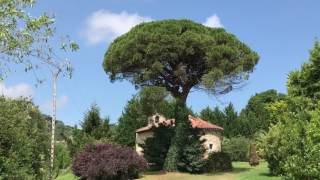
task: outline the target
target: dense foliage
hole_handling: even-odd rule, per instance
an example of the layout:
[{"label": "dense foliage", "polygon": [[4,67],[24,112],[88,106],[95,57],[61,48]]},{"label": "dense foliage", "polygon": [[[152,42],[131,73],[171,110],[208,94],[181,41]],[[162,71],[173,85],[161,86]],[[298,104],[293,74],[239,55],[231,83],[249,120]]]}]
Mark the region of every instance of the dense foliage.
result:
[{"label": "dense foliage", "polygon": [[241,129],[238,129],[238,113],[236,112],[232,103],[230,103],[222,111],[217,107],[216,106],[213,110],[208,107],[204,109],[200,112],[200,117],[204,120],[206,120],[212,123],[222,127],[224,128],[223,135],[226,137],[233,137],[239,134],[240,134]]},{"label": "dense foliage", "polygon": [[72,132],[71,136],[67,138],[66,139],[67,146],[68,148],[69,153],[70,151],[70,156],[73,157],[76,153],[80,151],[84,148],[86,144],[90,144],[95,142],[95,139],[89,135],[83,132],[82,130],[75,127]]},{"label": "dense foliage", "polygon": [[225,116],[224,112],[220,110],[218,106],[217,106],[213,109],[212,109],[209,107],[204,108],[200,113],[200,118],[204,120],[209,121],[209,122],[217,125],[223,127],[225,127]]},{"label": "dense foliage", "polygon": [[153,129],[153,137],[147,138],[145,142],[145,144],[140,144],[140,145],[143,149],[144,157],[147,161],[149,164],[149,168],[152,170],[162,170],[167,153],[171,143],[171,138],[173,137],[174,133],[174,127],[168,127],[163,125],[159,125],[159,127]]},{"label": "dense foliage", "polygon": [[140,128],[147,125],[147,120],[149,116],[155,113],[159,113],[167,117],[174,117],[174,102],[170,98],[167,91],[163,88],[157,87],[146,87],[140,91],[138,95],[132,98],[127,104],[121,116],[118,121],[118,125],[116,129],[115,140],[116,143],[129,146],[135,146],[135,133],[136,129]]},{"label": "dense foliage", "polygon": [[223,152],[216,152],[218,153],[213,153],[209,155],[208,159],[206,161],[205,171],[208,172],[215,172],[224,171],[228,171],[232,170],[232,162],[230,157],[227,153]]},{"label": "dense foliage", "polygon": [[188,123],[189,125],[188,129],[184,131],[186,131],[186,140],[184,146],[180,147],[181,148],[177,165],[179,171],[193,173],[200,173],[204,171],[205,162],[204,157],[205,149],[203,145],[204,141],[200,140],[200,132],[198,129],[194,129],[192,128],[190,123]]},{"label": "dense foliage", "polygon": [[77,176],[83,179],[92,180],[106,179],[111,180],[124,180],[136,178],[138,177],[139,173],[147,168],[147,162],[133,150],[131,148],[118,145],[106,144],[98,144],[96,145],[89,145],[81,152],[77,154],[73,160],[72,169],[73,173]]},{"label": "dense foliage", "polygon": [[1,96],[0,99],[0,179],[40,179],[45,178],[49,155],[48,151],[49,147],[48,125],[43,115],[39,111],[37,107],[30,101],[26,99],[20,99],[14,100]]},{"label": "dense foliage", "polygon": [[213,110],[208,107],[204,109],[200,112],[200,117],[203,119],[220,126],[224,128],[223,135],[229,138],[239,136],[244,136],[248,138],[254,138],[258,134],[263,131],[267,131],[270,125],[276,122],[272,121],[266,108],[270,104],[278,101],[284,98],[286,96],[274,90],[268,90],[263,92],[256,94],[249,99],[248,103],[245,108],[241,111],[240,115],[236,112],[232,103],[231,103],[223,109],[223,111],[216,107]]},{"label": "dense foliage", "polygon": [[292,96],[301,96],[310,98],[314,100],[319,100],[320,98],[320,82],[319,84],[320,78],[320,42],[316,41],[314,45],[314,48],[310,51],[310,55],[309,62],[302,65],[301,70],[292,71],[289,75],[288,81],[287,86],[288,84],[288,94]]},{"label": "dense foliage", "polygon": [[262,131],[267,131],[269,127],[272,123],[276,123],[276,121],[272,121],[266,108],[269,104],[276,102],[284,98],[286,96],[283,94],[279,93],[275,90],[271,89],[260,93],[258,93],[253,96],[249,99],[248,103],[245,108],[241,111],[237,128],[240,130],[239,134],[248,137],[253,137],[258,133]]},{"label": "dense foliage", "polygon": [[[72,134],[74,127],[64,124],[64,122],[60,120],[56,120],[56,124],[55,137],[56,141],[63,141],[67,138],[69,138]],[[51,125],[52,117],[48,115],[44,114],[44,116],[48,123],[48,125]],[[51,128],[50,126],[49,128]]]},{"label": "dense foliage", "polygon": [[203,145],[203,141],[200,140],[200,133],[199,129],[195,129],[191,127],[190,121],[186,120],[191,113],[188,108],[184,108],[180,106],[176,106],[175,109],[176,124],[175,135],[171,142],[172,142],[167,155],[164,167],[165,170],[170,171],[177,171],[177,170],[186,172],[195,173],[199,173],[203,171],[204,163],[204,154],[205,150]]},{"label": "dense foliage", "polygon": [[[55,21],[53,16],[48,13],[41,12],[35,16],[30,14],[30,10],[35,6],[36,2],[35,0],[1,0],[0,3],[0,59],[2,60],[0,64],[0,80],[4,79],[12,71],[16,68],[16,65],[21,65],[25,72],[32,71],[34,73],[40,68],[45,67],[61,71],[65,75],[70,76],[72,73],[72,68],[68,59],[66,58],[61,58],[61,52],[71,51],[75,51],[79,49],[79,46],[75,43],[69,40],[68,35],[60,39],[55,38]],[[39,83],[43,81],[37,74],[36,77]],[[57,56],[58,51],[60,55]]]},{"label": "dense foliage", "polygon": [[299,97],[295,98],[291,97],[286,100],[278,102],[269,107],[273,118],[276,118],[279,122],[271,127],[268,133],[260,138],[260,146],[263,150],[265,157],[268,162],[271,173],[279,175],[284,175],[296,179],[316,179],[320,177],[320,168],[317,162],[319,162],[319,136],[314,130],[314,128],[320,128],[319,123],[320,119],[318,115],[319,108],[312,110],[314,106],[310,99]]},{"label": "dense foliage", "polygon": [[55,176],[58,176],[60,174],[61,170],[68,168],[71,164],[71,162],[72,158],[71,158],[69,150],[65,142],[57,142],[55,148],[55,160],[54,162],[55,166],[54,170]]},{"label": "dense foliage", "polygon": [[249,154],[250,140],[247,138],[240,136],[241,137],[224,138],[222,142],[222,150],[225,152],[230,156],[232,161],[246,161],[246,163],[249,159],[248,156]]},{"label": "dense foliage", "polygon": [[81,125],[83,132],[90,136],[91,136],[95,139],[99,140],[100,139],[106,139],[110,138],[111,135],[109,133],[109,119],[102,119],[100,115],[100,110],[97,104],[92,104],[90,108],[85,114],[85,116],[82,122],[81,121]]},{"label": "dense foliage", "polygon": [[164,168],[167,171],[177,171],[178,169],[178,165],[182,151],[188,141],[188,135],[190,126],[190,122],[187,120],[188,118],[189,113],[187,108],[179,106],[175,106],[174,110],[175,116],[176,125],[175,130],[175,134],[172,138],[170,147],[165,161]]},{"label": "dense foliage", "polygon": [[205,89],[211,93],[227,93],[240,83],[246,79],[258,61],[259,56],[245,44],[241,42],[233,35],[220,28],[211,28],[194,22],[189,20],[164,20],[139,24],[130,30],[131,31],[117,38],[109,47],[105,55],[103,66],[112,81],[120,79],[124,79],[128,80],[138,87],[149,85],[165,87],[179,103],[184,104],[189,93],[192,88]]},{"label": "dense foliage", "polygon": [[302,66],[301,70],[294,71],[289,74],[288,87],[289,96],[283,100],[271,104],[268,108],[273,122],[279,122],[271,126],[271,127],[266,134],[262,134],[258,146],[262,151],[269,164],[270,171],[274,174],[283,175],[291,179],[304,179],[308,180],[320,178],[320,165],[319,167],[320,158],[319,154],[320,150],[320,136],[319,132],[320,124],[320,108],[318,100],[319,89],[318,82],[319,73],[318,72],[320,60],[319,42],[316,41],[314,49],[310,52],[310,61]]}]

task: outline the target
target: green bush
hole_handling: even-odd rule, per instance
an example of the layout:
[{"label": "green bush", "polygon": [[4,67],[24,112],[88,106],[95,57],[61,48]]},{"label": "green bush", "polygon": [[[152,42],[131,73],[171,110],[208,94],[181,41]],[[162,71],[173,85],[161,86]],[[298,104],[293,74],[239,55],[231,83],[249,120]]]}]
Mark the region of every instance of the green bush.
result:
[{"label": "green bush", "polygon": [[139,144],[143,149],[144,158],[146,159],[149,164],[149,170],[162,170],[168,151],[169,147],[171,143],[171,139],[174,133],[174,131],[173,127],[169,127],[162,125],[158,126],[160,127],[154,128],[153,133],[153,137],[147,138],[144,144]]},{"label": "green bush", "polygon": [[224,152],[216,152],[218,153],[213,153],[209,155],[207,160],[206,161],[205,171],[208,172],[214,172],[227,171],[231,171],[232,169],[232,163],[231,158],[229,154]]},{"label": "green bush", "polygon": [[320,158],[319,154],[320,150],[320,135],[319,131],[320,127],[320,104],[310,109],[314,104],[306,98],[289,97],[286,101],[281,101],[273,104],[269,107],[272,118],[276,118],[279,122],[276,124],[271,126],[268,133],[260,138],[259,144],[260,148],[264,150],[265,157],[268,162],[270,171],[272,174],[285,176],[289,179],[303,179],[307,180],[320,179],[320,165],[319,167]]},{"label": "green bush", "polygon": [[71,159],[70,154],[70,153],[68,149],[67,144],[64,142],[57,142],[55,146],[55,160],[54,164],[55,168],[55,175],[57,176],[59,175],[61,170],[68,168],[71,164],[72,157]]},{"label": "green bush", "polygon": [[197,134],[191,134],[188,139],[188,141],[185,146],[181,152],[179,160],[177,165],[179,171],[193,173],[202,173],[204,170],[205,165],[204,156],[205,150],[203,145],[203,141],[200,141],[198,135],[197,137],[198,132]]},{"label": "green bush", "polygon": [[249,155],[248,157],[249,151],[250,141],[248,138],[240,136],[241,137],[235,137],[228,139],[229,138],[224,138],[222,144],[223,151],[229,154],[231,158],[232,161],[246,161],[246,163],[249,159]]},{"label": "green bush", "polygon": [[0,179],[41,179],[45,178],[47,171],[49,155],[48,151],[49,147],[48,125],[43,115],[39,111],[37,107],[30,101],[26,99],[11,99],[0,96]]},{"label": "green bush", "polygon": [[171,144],[168,151],[165,161],[164,168],[167,171],[175,171],[179,170],[177,164],[179,163],[181,155],[182,150],[185,146],[188,138],[187,139],[188,135],[187,135],[189,127],[188,116],[189,113],[187,108],[176,105],[174,110],[176,123],[175,131],[172,141],[171,139]]}]

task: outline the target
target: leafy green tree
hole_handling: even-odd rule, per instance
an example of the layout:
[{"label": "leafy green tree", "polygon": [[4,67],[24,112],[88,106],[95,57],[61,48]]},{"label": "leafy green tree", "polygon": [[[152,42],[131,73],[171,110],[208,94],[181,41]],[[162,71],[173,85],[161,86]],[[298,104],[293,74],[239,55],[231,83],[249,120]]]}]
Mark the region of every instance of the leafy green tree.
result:
[{"label": "leafy green tree", "polygon": [[249,139],[242,136],[239,137],[223,138],[222,145],[222,151],[228,153],[230,156],[232,161],[241,161],[248,162],[249,158],[248,157],[249,152],[250,140]]},{"label": "leafy green tree", "polygon": [[[301,97],[296,97],[294,98],[290,97],[283,100],[270,105],[269,109],[271,114],[271,118],[275,118],[278,122],[270,127],[268,132],[259,143],[259,148],[264,150],[266,160],[268,161],[270,172],[277,175],[285,175],[287,176],[289,172],[285,168],[289,165],[299,166],[304,168],[316,165],[310,162],[311,164],[302,166],[302,162],[297,164],[290,164],[289,159],[296,156],[301,157],[308,157],[307,149],[311,148],[317,144],[309,144],[309,147],[305,145],[306,139],[307,137],[305,132],[308,131],[305,127],[309,124],[311,116],[309,112],[311,111],[312,103],[310,99]],[[307,177],[302,179],[308,179]],[[307,158],[308,159],[312,161],[311,159]]]},{"label": "leafy green tree", "polygon": [[111,139],[112,134],[110,125],[110,120],[108,117],[104,119],[103,118],[102,123],[98,129],[96,135],[99,139],[103,140],[110,141]]},{"label": "leafy green tree", "polygon": [[82,130],[77,128],[77,126],[76,125],[73,129],[72,134],[70,137],[66,138],[66,141],[69,152],[71,157],[74,157],[75,154],[79,152],[84,148],[86,144],[91,144],[95,142],[95,139],[86,133]]},{"label": "leafy green tree", "polygon": [[120,79],[126,79],[133,83],[136,87],[150,86],[156,86],[165,87],[177,101],[179,105],[184,105],[191,88],[202,89],[214,94],[223,94],[230,91],[246,79],[258,61],[258,55],[245,44],[241,42],[233,35],[220,28],[213,28],[207,27],[189,20],[164,20],[152,22],[143,23],[135,27],[129,32],[115,39],[108,49],[105,55],[103,65],[104,69],[107,73],[112,81]]},{"label": "leafy green tree", "polygon": [[320,98],[320,82],[319,84],[320,78],[320,42],[316,41],[314,44],[314,47],[310,52],[309,62],[306,63],[302,65],[301,70],[292,71],[289,75],[288,82],[287,81],[288,90],[288,94],[292,96],[301,96],[308,97],[315,100],[319,100]]},{"label": "leafy green tree", "polygon": [[101,117],[100,116],[100,110],[97,104],[92,104],[90,108],[85,114],[84,120],[81,123],[82,130],[89,135],[90,135],[98,139],[100,137],[96,137],[98,136],[98,132],[97,132],[100,127],[100,125],[101,127],[103,122]]},{"label": "leafy green tree", "polygon": [[[167,92],[165,88],[159,87],[151,87],[153,86],[145,88],[139,92],[139,103],[141,107],[141,110],[145,115],[150,116],[158,112],[163,111],[164,107],[165,109],[168,103],[171,99],[168,92]],[[167,110],[164,111],[167,112]]]},{"label": "leafy green tree", "polygon": [[[54,25],[55,21],[53,16],[46,13],[42,13],[38,16],[32,16],[28,11],[36,5],[36,0],[2,0],[0,3],[0,22],[1,20],[0,29],[0,56],[2,60],[0,64],[0,79],[4,79],[10,72],[14,66],[11,65],[21,65],[25,71],[34,71],[48,65],[50,66],[54,64],[54,66],[59,64],[54,62],[57,60],[56,52],[53,54],[55,46],[51,45],[59,41],[53,39],[55,35],[55,29]],[[62,43],[59,45],[64,50],[70,49],[73,51],[79,48],[77,44],[69,40],[68,37],[64,37],[64,40],[58,40]],[[37,80],[41,83],[42,79],[40,77],[36,76]],[[63,67],[70,69],[69,65]],[[64,60],[65,64],[69,63]]]},{"label": "leafy green tree", "polygon": [[236,124],[238,119],[238,115],[234,108],[233,104],[231,103],[229,103],[228,106],[226,106],[224,110],[224,114],[225,118],[224,117],[224,122],[223,126],[224,130],[223,134],[227,137],[234,137],[237,133],[238,130]]},{"label": "leafy green tree", "polygon": [[47,123],[43,115],[39,111],[37,107],[30,101],[26,99],[11,99],[1,96],[0,99],[0,179],[39,179],[46,178],[47,169],[47,165],[49,157],[49,141],[48,143],[49,136],[47,127],[48,127]]},{"label": "leafy green tree", "polygon": [[193,129],[190,125],[189,129],[189,133],[185,135],[187,135],[187,140],[182,148],[181,147],[181,152],[178,163],[177,163],[179,171],[183,171],[193,173],[201,173],[204,171],[205,163],[204,157],[205,149],[203,145],[204,141],[200,140],[200,134],[199,129]]},{"label": "leafy green tree", "polygon": [[[56,120],[56,128],[55,139],[58,141],[63,141],[70,137],[72,134],[72,130],[73,132],[74,127],[64,124],[64,122],[60,120]],[[49,125],[51,125],[51,121],[52,119],[49,115],[43,114],[44,117],[47,121]],[[48,128],[50,128],[49,126]]]},{"label": "leafy green tree", "polygon": [[175,136],[172,138],[170,147],[167,154],[164,166],[165,171],[177,171],[178,169],[178,163],[179,163],[183,147],[185,147],[186,142],[187,144],[188,137],[187,137],[190,131],[190,123],[187,119],[188,119],[188,115],[189,113],[187,108],[179,106],[175,106],[174,110],[175,114],[176,127],[175,130]]},{"label": "leafy green tree", "polygon": [[217,105],[214,109],[212,109],[209,107],[207,107],[200,112],[200,115],[201,119],[209,121],[209,122],[217,125],[223,127],[225,120],[224,122],[225,117],[224,112],[221,111]]},{"label": "leafy green tree", "polygon": [[[220,28],[210,28],[188,20],[164,20],[153,22],[140,24],[127,33],[117,38],[109,47],[104,58],[103,66],[111,81],[127,79],[137,87],[152,86],[164,87],[175,99],[178,106],[185,108],[186,100],[191,89],[203,89],[212,94],[225,94],[235,88],[248,78],[259,58],[257,54],[233,35]],[[167,170],[176,170],[174,163],[178,161],[178,157],[176,153],[180,151],[178,145],[183,138],[177,137],[184,134],[182,131],[187,129],[178,123],[175,138],[171,149],[167,154],[172,154],[167,161]],[[181,118],[188,123],[187,117],[183,118],[175,116],[176,120]]]},{"label": "leafy green tree", "polygon": [[290,179],[305,179],[309,180],[314,179],[320,179],[320,168],[319,164],[320,158],[319,154],[320,148],[319,144],[320,138],[318,130],[320,127],[320,106],[318,100],[320,92],[319,85],[317,78],[319,77],[317,73],[320,54],[319,48],[320,50],[319,42],[316,42],[313,50],[311,50],[310,57],[310,61],[302,66],[301,70],[291,72],[288,81],[288,88],[289,96],[282,100],[271,104],[268,108],[272,120],[277,123],[271,126],[267,134],[260,137],[258,147],[263,150],[265,157],[269,164],[270,171],[274,174],[283,175]]},{"label": "leafy green tree", "polygon": [[90,108],[85,114],[84,120],[81,123],[81,125],[83,132],[97,140],[103,139],[106,140],[110,140],[111,135],[110,132],[110,123],[109,125],[110,120],[108,117],[104,119],[100,117],[100,110],[97,104],[92,104]]},{"label": "leafy green tree", "polygon": [[272,123],[276,123],[276,121],[272,121],[270,117],[270,114],[266,108],[267,106],[284,98],[286,96],[283,94],[279,93],[275,90],[271,89],[260,93],[258,93],[253,96],[249,99],[248,103],[245,108],[241,111],[238,123],[237,124],[239,131],[239,135],[242,135],[248,137],[255,137],[253,136],[261,131],[267,131],[270,126]]},{"label": "leafy green tree", "polygon": [[137,99],[136,98],[132,98],[127,104],[122,115],[121,116],[118,121],[118,124],[116,129],[115,142],[119,144],[125,145],[133,147],[135,144],[135,130],[146,125],[147,123],[147,116],[143,115],[141,115],[139,108],[139,103]]},{"label": "leafy green tree", "polygon": [[56,148],[55,155],[55,160],[54,164],[56,165],[54,170],[56,178],[59,174],[60,174],[61,170],[68,168],[71,164],[72,157],[71,159],[70,153],[67,146],[65,142],[58,142],[56,145],[55,150]]},{"label": "leafy green tree", "polygon": [[232,103],[229,103],[228,106],[225,107],[223,111],[222,111],[217,107],[216,106],[213,110],[208,107],[204,109],[200,112],[200,117],[203,119],[208,121],[212,123],[220,126],[224,128],[223,135],[227,137],[233,137],[237,135],[239,130],[237,125],[238,121],[238,113],[236,112]]},{"label": "leafy green tree", "polygon": [[[50,169],[53,171],[55,134],[56,100],[56,83],[60,75],[71,77],[73,69],[68,58],[62,58],[61,52],[74,51],[79,49],[78,45],[70,40],[68,36],[59,39],[55,37],[54,17],[42,12],[38,17],[34,17],[27,11],[35,5],[36,0],[1,0],[0,5],[0,56],[1,60],[0,65],[0,80],[6,78],[12,69],[16,68],[15,64],[22,66],[26,72],[32,71],[38,83],[42,83],[44,81],[44,77],[39,77],[35,70],[43,69],[47,70],[53,78],[53,101],[52,105],[53,109],[51,141]],[[52,179],[51,173],[49,178]]]},{"label": "leafy green tree", "polygon": [[117,129],[116,127],[115,142],[120,144],[130,146],[135,146],[135,133],[136,129],[140,128],[147,125],[147,120],[149,116],[157,112],[167,117],[174,117],[174,103],[168,96],[168,94],[164,88],[154,87],[146,87],[140,91],[139,94],[132,98],[127,104],[122,115],[119,119]]}]

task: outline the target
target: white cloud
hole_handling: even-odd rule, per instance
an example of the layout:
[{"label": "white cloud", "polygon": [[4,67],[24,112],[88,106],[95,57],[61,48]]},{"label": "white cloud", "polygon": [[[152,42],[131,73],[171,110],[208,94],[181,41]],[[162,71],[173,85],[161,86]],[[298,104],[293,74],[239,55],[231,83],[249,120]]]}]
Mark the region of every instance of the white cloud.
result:
[{"label": "white cloud", "polygon": [[16,85],[10,86],[6,86],[4,83],[0,82],[0,95],[4,95],[4,96],[12,98],[25,97],[32,97],[34,93],[34,92],[31,86],[25,83],[20,83]]},{"label": "white cloud", "polygon": [[[60,109],[66,106],[69,100],[68,96],[62,95],[64,96],[61,96],[57,97],[56,102],[57,109]],[[40,109],[45,112],[50,112],[52,109],[52,100],[50,100],[44,103],[45,104],[40,105]]]},{"label": "white cloud", "polygon": [[84,31],[81,32],[81,35],[85,37],[90,44],[96,44],[102,42],[109,41],[129,31],[133,27],[138,24],[145,22],[152,21],[151,17],[146,17],[135,14],[130,14],[125,11],[118,13],[114,13],[104,10],[100,10],[95,12],[88,17],[86,21],[86,25]]},{"label": "white cloud", "polygon": [[68,96],[64,96],[66,95],[59,97],[58,97],[56,102],[57,108],[62,108],[67,104],[69,100]]},{"label": "white cloud", "polygon": [[206,21],[202,24],[209,27],[223,27],[222,23],[220,22],[220,18],[215,14],[213,15],[209,17],[207,17]]}]

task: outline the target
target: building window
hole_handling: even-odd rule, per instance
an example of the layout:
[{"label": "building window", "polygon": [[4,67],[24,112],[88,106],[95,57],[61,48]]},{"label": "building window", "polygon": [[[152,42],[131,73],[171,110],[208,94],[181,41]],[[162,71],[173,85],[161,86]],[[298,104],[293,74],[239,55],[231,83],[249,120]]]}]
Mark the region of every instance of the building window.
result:
[{"label": "building window", "polygon": [[155,123],[159,123],[159,116],[156,116],[155,119]]},{"label": "building window", "polygon": [[212,150],[213,144],[209,144],[209,149]]}]

